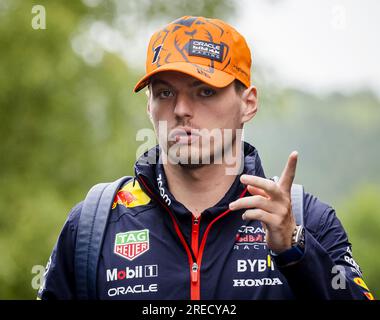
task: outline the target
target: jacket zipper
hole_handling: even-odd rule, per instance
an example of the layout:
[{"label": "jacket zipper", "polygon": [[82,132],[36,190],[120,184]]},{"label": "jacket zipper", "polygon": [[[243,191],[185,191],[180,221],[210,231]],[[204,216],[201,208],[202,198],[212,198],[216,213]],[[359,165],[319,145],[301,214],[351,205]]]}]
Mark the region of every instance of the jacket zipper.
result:
[{"label": "jacket zipper", "polygon": [[[200,278],[199,271],[200,273],[199,266],[197,262],[197,261],[194,261],[191,267],[191,300],[200,300]],[[200,222],[201,216],[197,217],[196,218],[193,214],[192,217],[192,235],[191,244],[192,250],[196,259],[198,260],[198,253],[199,247],[198,243],[199,235]]]},{"label": "jacket zipper", "polygon": [[199,268],[197,263],[195,261],[192,266],[192,282],[196,290],[198,286],[197,285],[199,277]]},{"label": "jacket zipper", "polygon": [[194,215],[192,215],[192,237],[191,244],[193,252],[196,258],[197,258],[198,254],[198,247],[199,249],[198,242],[199,236],[200,220],[201,216],[197,217],[194,217]]},{"label": "jacket zipper", "polygon": [[[184,247],[188,257],[190,268],[190,275],[191,283],[190,290],[191,300],[200,300],[200,269],[203,253],[205,246],[208,234],[213,224],[232,210],[229,209],[227,210],[214,219],[207,227],[202,239],[200,247],[198,249],[199,225],[200,217],[197,221],[196,228],[194,222],[194,215],[193,217],[192,230],[192,243],[190,249],[187,243],[172,212],[167,205],[160,201],[150,189],[145,182],[140,176],[137,180],[140,180],[149,193],[166,209],[171,217],[173,222],[174,228],[181,242]],[[193,231],[196,230],[197,237],[196,244],[196,249],[197,255],[194,254],[193,248],[195,248],[195,243],[193,240],[195,237]],[[240,198],[244,197],[247,191],[247,186],[239,197]]]},{"label": "jacket zipper", "polygon": [[[197,248],[196,263],[193,263],[193,269],[194,279],[196,279],[193,286],[191,286],[191,299],[194,300],[200,300],[200,269],[202,261],[203,254],[205,247],[207,238],[213,224],[226,215],[232,210],[228,209],[222,213],[210,222],[205,231],[203,235],[199,249]],[[246,187],[239,197],[240,198],[244,197],[248,190],[247,187]],[[198,225],[198,232],[199,230],[199,223]]]}]

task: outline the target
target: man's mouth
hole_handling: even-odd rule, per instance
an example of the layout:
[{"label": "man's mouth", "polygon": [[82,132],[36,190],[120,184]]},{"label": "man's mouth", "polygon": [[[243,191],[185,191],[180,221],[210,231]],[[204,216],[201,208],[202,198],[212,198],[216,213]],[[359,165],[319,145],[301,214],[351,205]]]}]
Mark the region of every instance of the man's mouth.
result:
[{"label": "man's mouth", "polygon": [[169,141],[173,141],[177,144],[191,144],[196,141],[200,138],[199,131],[200,130],[189,128],[191,127],[181,127],[174,129],[170,132],[169,137]]}]

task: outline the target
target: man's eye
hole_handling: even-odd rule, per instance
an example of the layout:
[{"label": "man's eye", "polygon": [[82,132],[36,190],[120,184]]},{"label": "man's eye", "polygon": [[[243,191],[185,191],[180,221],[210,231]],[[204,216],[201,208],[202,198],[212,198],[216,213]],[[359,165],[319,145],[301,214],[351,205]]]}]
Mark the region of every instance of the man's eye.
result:
[{"label": "man's eye", "polygon": [[161,90],[163,91],[159,91],[157,95],[160,98],[167,98],[173,96],[173,95],[172,91],[168,90]]},{"label": "man's eye", "polygon": [[200,91],[200,95],[204,97],[209,97],[214,95],[215,93],[216,95],[216,91],[210,88],[202,88]]}]

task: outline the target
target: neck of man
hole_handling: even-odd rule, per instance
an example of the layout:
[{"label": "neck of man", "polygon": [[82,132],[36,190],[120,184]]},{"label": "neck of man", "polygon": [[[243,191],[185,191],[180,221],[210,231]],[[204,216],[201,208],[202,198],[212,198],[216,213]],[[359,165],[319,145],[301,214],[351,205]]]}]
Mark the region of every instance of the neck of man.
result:
[{"label": "neck of man", "polygon": [[204,210],[213,206],[219,202],[225,195],[234,182],[239,171],[242,159],[241,155],[242,151],[242,141],[238,141],[231,145],[233,158],[227,161],[223,160],[221,164],[210,164],[191,166],[173,164],[167,161],[163,164],[164,168],[169,190],[177,200],[183,204],[195,217],[199,217]]}]

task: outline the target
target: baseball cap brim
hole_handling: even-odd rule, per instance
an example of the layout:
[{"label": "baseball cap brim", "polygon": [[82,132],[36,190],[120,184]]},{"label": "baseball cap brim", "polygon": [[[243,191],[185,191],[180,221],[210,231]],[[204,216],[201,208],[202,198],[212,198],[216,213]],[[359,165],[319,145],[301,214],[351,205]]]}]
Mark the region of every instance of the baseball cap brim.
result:
[{"label": "baseball cap brim", "polygon": [[[191,76],[199,80],[204,82],[209,85],[214,87],[221,88],[228,86],[235,78],[233,75],[208,66],[198,65],[193,63],[183,62],[177,62],[173,63],[169,63],[161,66],[149,73],[139,80],[134,89],[134,93],[139,91],[148,85],[152,76],[160,72],[167,71],[175,71],[183,73]],[[207,72],[202,70],[209,70],[212,69],[212,72]]]}]

